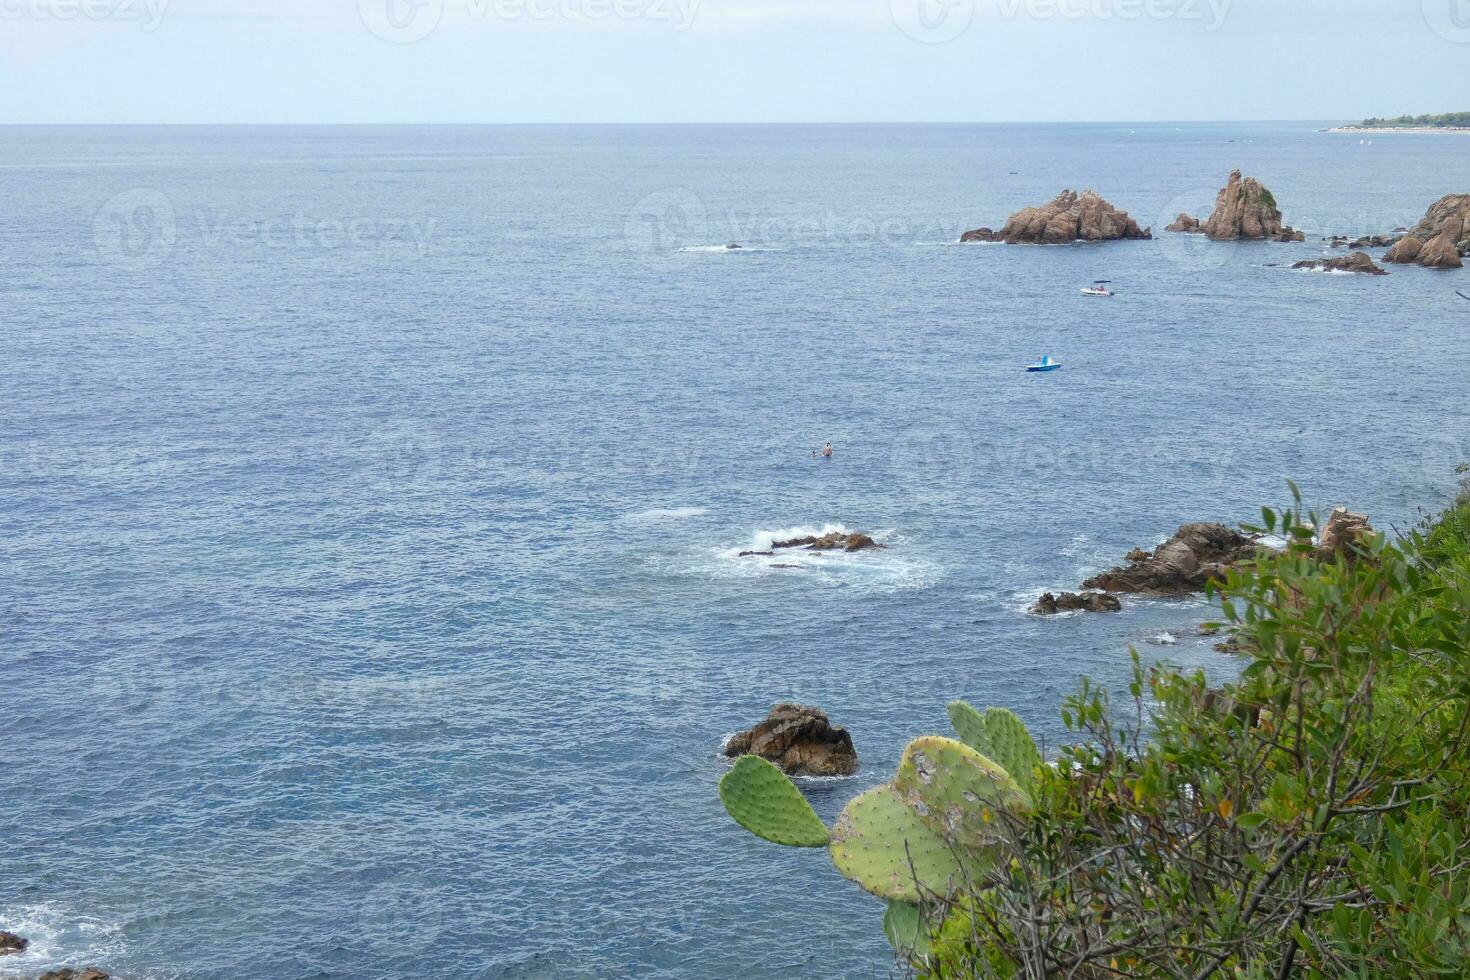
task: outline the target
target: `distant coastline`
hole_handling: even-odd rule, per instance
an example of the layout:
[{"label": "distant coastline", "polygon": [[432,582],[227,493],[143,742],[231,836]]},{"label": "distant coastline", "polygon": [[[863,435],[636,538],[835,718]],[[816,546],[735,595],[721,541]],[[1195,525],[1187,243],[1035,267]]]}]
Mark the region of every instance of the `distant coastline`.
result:
[{"label": "distant coastline", "polygon": [[1375,133],[1442,134],[1446,133],[1459,134],[1470,134],[1470,126],[1369,126],[1351,125],[1330,128],[1322,131],[1329,133]]},{"label": "distant coastline", "polygon": [[1327,132],[1366,133],[1421,133],[1470,132],[1470,112],[1455,112],[1442,114],[1404,115],[1390,118],[1378,117],[1363,118],[1359,123],[1330,128]]}]

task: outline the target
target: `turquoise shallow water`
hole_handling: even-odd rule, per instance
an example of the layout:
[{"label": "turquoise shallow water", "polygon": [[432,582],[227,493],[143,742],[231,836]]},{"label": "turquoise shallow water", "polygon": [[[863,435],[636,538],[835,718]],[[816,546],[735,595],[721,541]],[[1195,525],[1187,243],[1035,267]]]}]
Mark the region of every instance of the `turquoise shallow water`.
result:
[{"label": "turquoise shallow water", "polygon": [[[1041,590],[1068,586],[1189,519],[1248,520],[1296,479],[1314,504],[1349,503],[1397,526],[1442,501],[1467,447],[1466,275],[1407,268],[1370,280],[1271,267],[1322,252],[1321,234],[1384,232],[1470,184],[1470,160],[1453,138],[1328,136],[1312,124],[1214,126],[488,128],[0,129],[7,216],[0,229],[0,636],[9,693],[0,720],[0,924],[37,940],[17,969],[87,961],[129,977],[886,976],[880,905],[840,879],[820,855],[762,846],[726,820],[715,796],[721,738],[787,697],[818,703],[853,732],[865,766],[859,777],[808,787],[823,816],[891,771],[908,736],[942,729],[948,698],[1009,705],[1049,741],[1062,736],[1055,707],[1079,676],[1124,677],[1128,645],[1226,677],[1237,665],[1188,633],[1203,604],[1131,603],[1121,616],[1036,620],[1023,612]],[[1182,209],[1200,214],[1233,166],[1267,183],[1306,245],[1209,245],[1193,237],[1059,249],[953,245],[959,234],[1069,187],[1091,186],[1158,231]],[[889,549],[785,572],[733,557],[779,530],[831,524],[878,533]],[[1089,301],[1076,290],[1097,277],[1113,279],[1119,297]],[[1020,371],[1044,352],[1066,365],[1051,376]],[[830,464],[809,457],[826,440],[838,447]]]}]

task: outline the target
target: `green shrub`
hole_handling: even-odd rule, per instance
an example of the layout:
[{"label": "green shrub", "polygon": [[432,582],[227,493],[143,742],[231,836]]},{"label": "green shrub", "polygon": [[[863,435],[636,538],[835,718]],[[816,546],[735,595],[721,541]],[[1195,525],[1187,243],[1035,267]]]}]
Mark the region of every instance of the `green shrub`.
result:
[{"label": "green shrub", "polygon": [[1007,861],[929,918],[936,932],[922,975],[938,977],[1461,977],[1470,975],[1470,764],[1465,757],[1470,724],[1470,504],[1462,501],[1437,521],[1397,543],[1379,537],[1369,549],[1324,563],[1313,554],[1311,523],[1296,508],[1266,514],[1266,524],[1293,542],[1286,552],[1231,575],[1218,592],[1223,618],[1250,660],[1236,683],[1211,692],[1201,675],[1142,666],[1135,655],[1127,725],[1104,692],[1087,684],[1066,703],[1062,716],[1079,740],[1038,773],[1032,810],[1008,823]]}]

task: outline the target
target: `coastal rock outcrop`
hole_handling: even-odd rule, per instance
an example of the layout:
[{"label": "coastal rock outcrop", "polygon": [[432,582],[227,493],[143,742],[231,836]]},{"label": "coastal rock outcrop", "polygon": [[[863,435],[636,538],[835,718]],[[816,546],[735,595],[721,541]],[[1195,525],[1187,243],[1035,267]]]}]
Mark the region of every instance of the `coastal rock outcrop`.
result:
[{"label": "coastal rock outcrop", "polygon": [[1418,224],[1393,246],[1383,261],[1404,264],[1414,262],[1430,268],[1460,268],[1463,264],[1461,257],[1470,254],[1470,194],[1449,194],[1432,204]]},{"label": "coastal rock outcrop", "polygon": [[1291,269],[1308,269],[1324,271],[1337,271],[1377,275],[1384,275],[1388,273],[1376,264],[1366,252],[1356,251],[1340,258],[1303,260],[1292,264]]},{"label": "coastal rock outcrop", "polygon": [[1418,239],[1412,236],[1405,236],[1397,241],[1384,256],[1384,262],[1399,264],[1407,264],[1416,261],[1423,247],[1423,243]]},{"label": "coastal rock outcrop", "polygon": [[1263,548],[1254,539],[1222,524],[1199,522],[1181,526],[1174,535],[1152,552],[1135,551],[1129,555],[1129,563],[1093,577],[1083,583],[1083,589],[1165,596],[1180,596],[1202,591],[1211,579],[1223,578],[1231,567],[1252,560]]},{"label": "coastal rock outcrop", "polygon": [[[833,532],[818,536],[813,535],[773,542],[772,549],[779,550],[801,548],[812,551],[839,550],[850,552],[885,548],[868,535],[858,532]],[[761,552],[752,552],[747,554],[768,554]]]},{"label": "coastal rock outcrop", "polygon": [[858,758],[850,735],[845,729],[831,724],[826,713],[818,708],[784,702],[773,707],[767,718],[752,729],[732,736],[723,748],[725,756],[757,755],[773,763],[789,775],[802,776],[841,776],[854,774],[858,768]]},{"label": "coastal rock outcrop", "polygon": [[29,940],[10,932],[0,930],[0,956],[22,953],[29,945]]},{"label": "coastal rock outcrop", "polygon": [[1059,595],[1045,593],[1031,610],[1033,614],[1047,616],[1069,611],[1106,612],[1117,612],[1122,610],[1121,602],[1114,596],[1100,592],[1073,593],[1064,592]]},{"label": "coastal rock outcrop", "polygon": [[1443,233],[1427,241],[1423,241],[1412,235],[1400,239],[1384,256],[1384,262],[1400,264],[1416,263],[1424,267],[1447,269],[1462,267],[1461,254],[1459,248]]},{"label": "coastal rock outcrop", "polygon": [[1090,189],[1080,194],[1067,188],[1050,202],[1039,206],[1024,208],[1012,214],[999,233],[982,228],[962,235],[961,242],[1000,241],[1010,244],[1061,244],[1082,241],[1104,241],[1124,239],[1148,239],[1152,237],[1150,229],[1142,228],[1124,211],[1117,208]]},{"label": "coastal rock outcrop", "polygon": [[72,968],[63,968],[49,971],[41,975],[37,980],[110,980],[110,975],[100,969],[88,967],[80,970]]},{"label": "coastal rock outcrop", "polygon": [[1424,242],[1443,234],[1459,248],[1462,255],[1470,251],[1470,194],[1448,194],[1430,206],[1425,215],[1409,234]]},{"label": "coastal rock outcrop", "polygon": [[1334,508],[1318,534],[1317,555],[1321,560],[1330,560],[1340,553],[1352,553],[1351,549],[1366,546],[1376,533],[1366,515],[1353,513],[1342,505]]},{"label": "coastal rock outcrop", "polygon": [[1304,241],[1304,234],[1284,224],[1272,193],[1253,177],[1243,177],[1239,169],[1232,171],[1225,187],[1218,192],[1214,212],[1203,224],[1203,232],[1212,240],[1248,240]]},{"label": "coastal rock outcrop", "polygon": [[1166,227],[1165,231],[1180,233],[1204,233],[1203,223],[1196,217],[1180,212],[1175,221]]},{"label": "coastal rock outcrop", "polygon": [[1427,241],[1417,256],[1418,264],[1426,267],[1444,269],[1459,268],[1463,266],[1460,249],[1445,232]]}]

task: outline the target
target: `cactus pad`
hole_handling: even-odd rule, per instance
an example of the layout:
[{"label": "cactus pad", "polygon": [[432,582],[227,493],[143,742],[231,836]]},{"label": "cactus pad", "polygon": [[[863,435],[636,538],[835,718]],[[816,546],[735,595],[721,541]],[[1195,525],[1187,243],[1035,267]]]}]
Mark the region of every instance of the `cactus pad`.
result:
[{"label": "cactus pad", "polygon": [[1041,754],[1023,722],[1013,713],[1005,708],[990,707],[984,715],[987,741],[990,747],[989,756],[1006,770],[1025,793],[1031,794],[1034,784],[1034,769],[1043,763]]},{"label": "cactus pad", "polygon": [[1016,813],[1026,809],[1027,800],[1007,771],[960,741],[936,736],[916,738],[906,749],[893,785],[904,801],[937,835],[979,857],[997,839],[1005,824],[998,818],[1000,812]]},{"label": "cactus pad", "polygon": [[960,741],[964,743],[983,755],[990,756],[985,718],[981,713],[966,701],[958,700],[948,704],[948,713],[953,727]]},{"label": "cactus pad", "polygon": [[884,933],[893,949],[906,958],[927,956],[931,949],[928,933],[919,906],[911,903],[890,901],[883,922]]},{"label": "cactus pad", "polygon": [[829,849],[834,864],[842,874],[877,896],[915,903],[920,897],[920,884],[927,891],[946,893],[962,879],[961,867],[950,844],[934,833],[906,803],[891,784],[874,788],[850,802],[833,827]]},{"label": "cactus pad", "polygon": [[742,756],[720,780],[719,795],[727,811],[736,822],[756,836],[778,844],[800,847],[825,847],[829,842],[828,830],[799,790],[785,774],[767,760],[754,756]]}]

